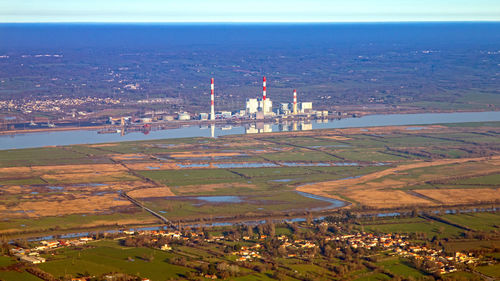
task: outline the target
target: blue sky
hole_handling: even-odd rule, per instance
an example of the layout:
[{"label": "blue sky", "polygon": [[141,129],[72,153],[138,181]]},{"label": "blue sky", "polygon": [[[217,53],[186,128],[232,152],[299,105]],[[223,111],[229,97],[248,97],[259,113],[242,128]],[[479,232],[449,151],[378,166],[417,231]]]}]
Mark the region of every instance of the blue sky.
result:
[{"label": "blue sky", "polygon": [[495,0],[271,0],[267,1],[261,0],[248,1],[244,0],[0,0],[0,22],[376,22],[399,21],[500,21],[500,0]]}]

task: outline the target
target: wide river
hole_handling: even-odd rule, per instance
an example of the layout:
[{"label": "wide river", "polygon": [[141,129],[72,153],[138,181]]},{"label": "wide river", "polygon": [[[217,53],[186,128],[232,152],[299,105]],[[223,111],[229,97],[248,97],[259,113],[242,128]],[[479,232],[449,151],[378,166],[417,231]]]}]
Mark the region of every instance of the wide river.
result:
[{"label": "wide river", "polygon": [[130,141],[193,137],[216,137],[226,135],[266,132],[274,132],[298,130],[324,129],[383,126],[412,125],[423,125],[468,122],[500,121],[500,111],[492,112],[476,112],[442,113],[404,114],[376,115],[370,115],[359,118],[348,118],[337,120],[301,122],[283,124],[267,123],[261,123],[232,126],[202,126],[196,125],[164,130],[152,131],[147,134],[140,132],[133,132],[122,135],[118,133],[108,134],[99,134],[94,130],[79,130],[25,133],[0,136],[0,150],[41,147],[46,146],[81,144],[88,144]]}]

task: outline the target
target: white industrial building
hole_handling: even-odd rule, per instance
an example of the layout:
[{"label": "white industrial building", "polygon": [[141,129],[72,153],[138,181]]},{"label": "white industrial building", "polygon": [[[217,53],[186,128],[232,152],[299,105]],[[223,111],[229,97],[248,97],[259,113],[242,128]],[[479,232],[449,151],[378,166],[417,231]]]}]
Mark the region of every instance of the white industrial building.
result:
[{"label": "white industrial building", "polygon": [[273,113],[272,110],[272,103],[271,99],[267,98],[266,97],[265,103],[263,100],[259,99],[259,108],[264,114],[265,115],[270,115]]},{"label": "white industrial building", "polygon": [[259,103],[257,99],[256,98],[246,99],[246,112],[249,116],[250,115],[257,113],[259,108]]},{"label": "white industrial building", "polygon": [[312,110],[312,102],[301,102],[300,105],[300,113],[310,113]]},{"label": "white industrial building", "polygon": [[178,120],[183,121],[190,120],[191,118],[190,114],[187,112],[180,112],[182,113],[178,113]]}]

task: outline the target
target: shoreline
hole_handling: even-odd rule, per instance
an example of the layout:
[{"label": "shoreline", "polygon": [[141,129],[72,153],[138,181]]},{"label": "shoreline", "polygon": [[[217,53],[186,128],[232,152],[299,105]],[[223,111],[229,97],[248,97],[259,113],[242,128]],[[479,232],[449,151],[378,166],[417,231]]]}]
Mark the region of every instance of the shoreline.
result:
[{"label": "shoreline", "polygon": [[[429,111],[415,109],[417,110],[391,111],[380,112],[376,111],[354,111],[342,116],[336,116],[330,115],[325,118],[318,118],[313,115],[308,116],[304,115],[296,116],[278,116],[257,120],[259,119],[237,119],[233,120],[229,119],[212,121],[208,120],[171,121],[163,121],[141,124],[143,123],[134,124],[128,127],[137,128],[147,124],[153,127],[160,127],[160,130],[176,129],[185,126],[208,125],[235,125],[259,123],[259,122],[268,123],[273,123],[278,124],[282,122],[295,121],[303,121],[322,120],[326,119],[331,120],[337,120],[351,118],[357,118],[376,115],[419,114],[450,113],[462,113],[493,112],[498,112],[499,110],[433,110]],[[95,126],[84,126],[80,127],[74,126],[62,127],[58,127],[56,122],[56,128],[50,128],[21,129],[9,130],[0,131],[0,136],[12,136],[24,134],[50,132],[73,131],[85,130],[90,131],[97,131],[107,129],[118,129],[123,128],[119,125],[103,124],[99,124]],[[161,126],[167,127],[162,129]]]}]

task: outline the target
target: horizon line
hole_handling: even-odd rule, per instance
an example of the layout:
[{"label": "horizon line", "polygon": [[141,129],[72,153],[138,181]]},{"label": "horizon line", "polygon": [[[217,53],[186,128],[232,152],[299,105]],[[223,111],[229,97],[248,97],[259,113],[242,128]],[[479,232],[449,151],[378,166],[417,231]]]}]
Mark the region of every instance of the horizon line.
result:
[{"label": "horizon line", "polygon": [[500,23],[500,19],[488,19],[474,20],[469,20],[386,20],[374,21],[370,20],[362,21],[357,20],[327,21],[311,21],[307,20],[303,21],[228,21],[16,21],[0,22],[0,24],[314,24],[359,23],[437,23]]}]

